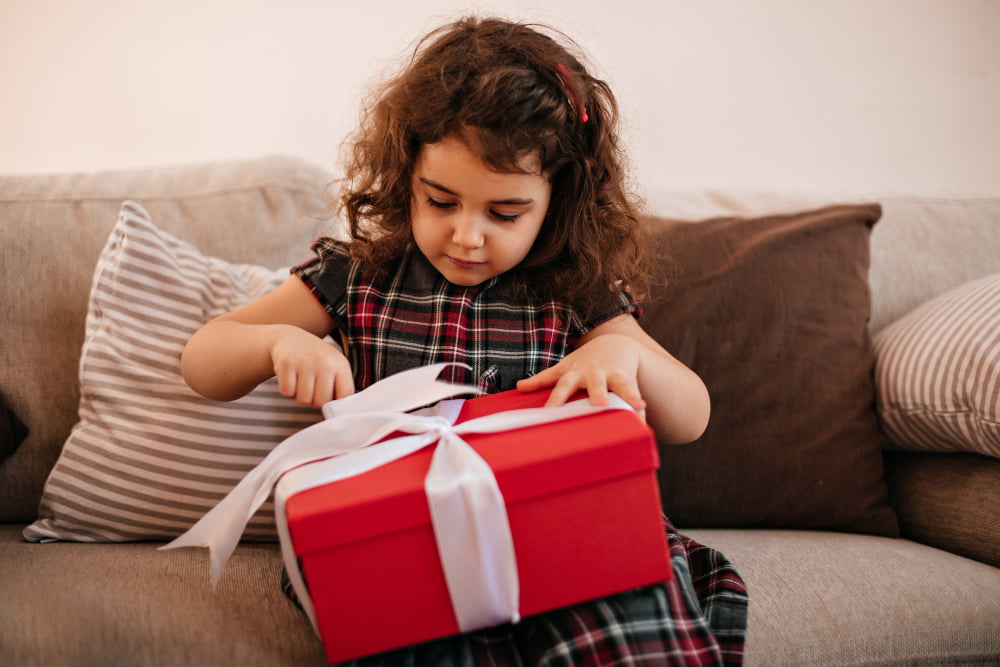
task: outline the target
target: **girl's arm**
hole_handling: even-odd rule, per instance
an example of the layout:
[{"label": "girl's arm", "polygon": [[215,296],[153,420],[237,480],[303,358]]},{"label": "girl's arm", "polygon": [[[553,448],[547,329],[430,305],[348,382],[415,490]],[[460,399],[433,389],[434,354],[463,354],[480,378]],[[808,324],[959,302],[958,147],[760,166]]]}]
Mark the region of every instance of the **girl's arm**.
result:
[{"label": "girl's arm", "polygon": [[304,283],[296,276],[290,276],[274,291],[231,312],[213,319],[200,328],[187,343],[181,358],[182,375],[191,388],[204,396],[217,400],[231,400],[241,397],[269,378],[277,375],[281,393],[305,405],[320,407],[327,401],[354,393],[353,380],[348,360],[341,352],[320,339],[335,329],[334,321]]},{"label": "girl's arm", "polygon": [[593,404],[606,405],[608,391],[616,393],[646,418],[661,441],[678,444],[690,442],[701,436],[707,426],[710,412],[710,402],[707,388],[696,374],[672,356],[639,326],[633,316],[626,314],[605,322],[591,330],[581,338],[575,349],[556,365],[518,383],[518,388],[524,391],[533,391],[553,386],[547,405],[560,405],[579,389],[586,389]]}]

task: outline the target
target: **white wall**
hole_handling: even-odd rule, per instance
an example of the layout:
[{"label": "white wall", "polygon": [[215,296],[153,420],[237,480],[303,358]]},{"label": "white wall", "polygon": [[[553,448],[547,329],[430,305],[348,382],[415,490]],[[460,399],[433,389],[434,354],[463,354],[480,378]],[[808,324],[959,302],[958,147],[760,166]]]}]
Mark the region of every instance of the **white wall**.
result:
[{"label": "white wall", "polygon": [[583,44],[603,75],[615,86],[627,117],[627,135],[639,182],[653,189],[684,187],[1000,191],[1000,2],[993,0],[568,0],[480,3],[445,0],[272,0],[180,0],[162,3],[121,0],[0,0],[0,173],[87,170],[233,158],[279,152],[295,154],[334,168],[337,144],[351,128],[365,82],[406,53],[415,38],[444,19],[468,11],[544,21],[563,29]]}]

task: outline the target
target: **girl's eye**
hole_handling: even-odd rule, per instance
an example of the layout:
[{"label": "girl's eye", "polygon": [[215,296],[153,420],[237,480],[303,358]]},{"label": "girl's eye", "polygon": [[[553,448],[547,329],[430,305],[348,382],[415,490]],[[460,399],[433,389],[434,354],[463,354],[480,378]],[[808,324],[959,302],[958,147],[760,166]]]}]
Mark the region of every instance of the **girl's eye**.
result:
[{"label": "girl's eye", "polygon": [[429,205],[436,208],[443,209],[448,209],[453,208],[456,204],[449,202],[443,202],[435,199],[431,197],[428,197],[427,201]]},{"label": "girl's eye", "polygon": [[[427,197],[427,203],[432,207],[445,210],[454,208],[457,204],[453,202],[446,202],[435,199],[432,197]],[[507,223],[515,223],[519,217],[519,214],[506,215],[493,210],[489,212],[494,218],[500,222]]]},{"label": "girl's eye", "polygon": [[518,214],[510,215],[504,215],[495,211],[490,211],[491,215],[501,222],[510,223],[516,222],[519,216]]}]

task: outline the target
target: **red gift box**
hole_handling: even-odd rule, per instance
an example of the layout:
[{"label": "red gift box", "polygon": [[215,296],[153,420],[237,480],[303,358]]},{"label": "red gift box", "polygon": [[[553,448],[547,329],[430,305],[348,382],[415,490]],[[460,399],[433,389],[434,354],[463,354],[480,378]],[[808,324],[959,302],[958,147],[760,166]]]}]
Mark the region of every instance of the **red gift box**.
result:
[{"label": "red gift box", "polygon": [[[520,589],[520,614],[525,616],[672,578],[655,472],[659,462],[655,439],[650,429],[630,410],[607,410],[598,413],[499,433],[469,435],[464,438],[492,468],[505,502],[515,550]],[[429,447],[366,473],[289,495],[284,505],[289,537],[307,583],[317,629],[332,663],[460,633],[439,557],[423,482],[434,450]],[[549,392],[522,393],[515,390],[464,401],[457,423],[497,412],[543,406]]]}]

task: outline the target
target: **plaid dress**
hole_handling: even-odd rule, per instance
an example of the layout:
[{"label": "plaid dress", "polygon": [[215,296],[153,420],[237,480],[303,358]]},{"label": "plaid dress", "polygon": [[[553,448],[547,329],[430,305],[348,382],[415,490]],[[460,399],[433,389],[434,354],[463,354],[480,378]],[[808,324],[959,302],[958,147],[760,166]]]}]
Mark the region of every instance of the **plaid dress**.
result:
[{"label": "plaid dress", "polygon": [[509,284],[499,276],[471,288],[448,283],[418,250],[403,259],[392,274],[374,280],[349,258],[342,242],[323,237],[313,245],[318,257],[294,269],[332,316],[345,339],[358,391],[391,374],[421,365],[443,362],[466,363],[472,370],[455,369],[449,381],[477,384],[488,393],[513,388],[518,379],[532,375],[560,361],[577,339],[598,323],[637,308],[626,293],[609,295],[608,302],[593,321],[583,323],[569,306],[555,301],[527,304],[515,297]]},{"label": "plaid dress", "polygon": [[[531,305],[515,298],[501,275],[473,288],[449,284],[417,250],[409,255],[390,274],[374,279],[350,259],[342,242],[323,237],[312,246],[318,256],[293,269],[326,308],[343,334],[359,390],[396,371],[443,361],[467,364],[472,370],[456,369],[451,381],[477,384],[489,393],[513,388],[517,380],[556,364],[586,331],[614,316],[638,310],[626,293],[612,297],[599,315],[584,322],[568,306],[554,301]],[[722,554],[678,534],[665,517],[665,529],[675,577],[669,581],[524,618],[518,624],[507,624],[360,659],[349,663],[360,667],[445,665],[470,667],[483,665],[543,667],[593,665],[742,665],[747,613],[747,593],[741,577]]]}]

